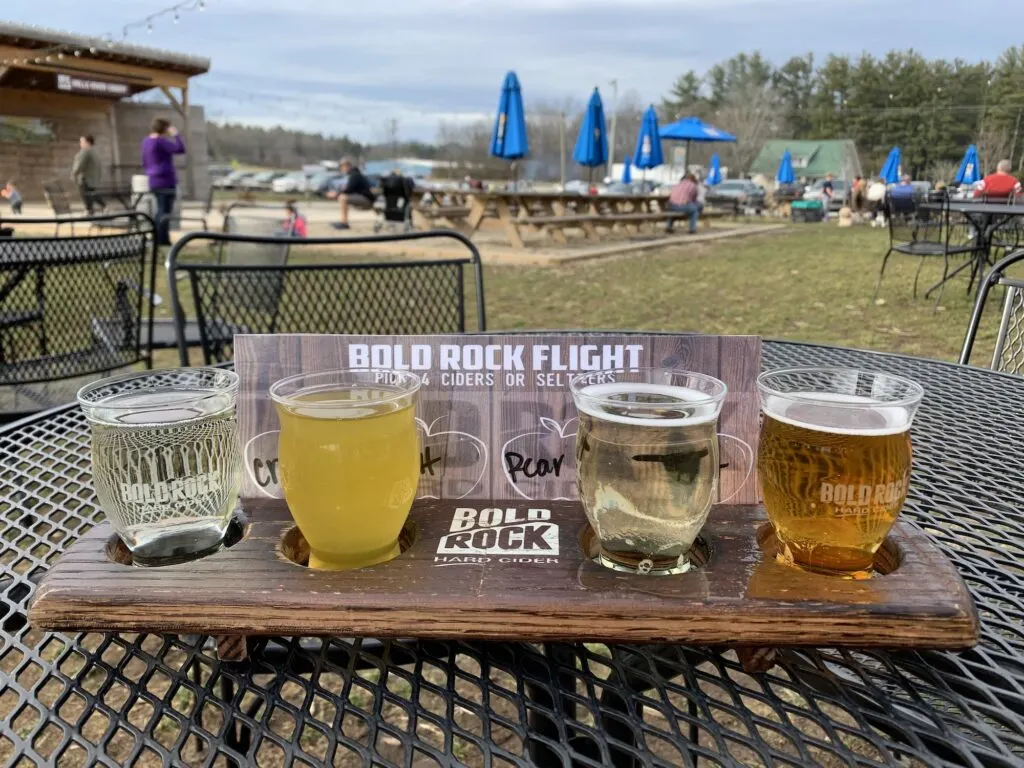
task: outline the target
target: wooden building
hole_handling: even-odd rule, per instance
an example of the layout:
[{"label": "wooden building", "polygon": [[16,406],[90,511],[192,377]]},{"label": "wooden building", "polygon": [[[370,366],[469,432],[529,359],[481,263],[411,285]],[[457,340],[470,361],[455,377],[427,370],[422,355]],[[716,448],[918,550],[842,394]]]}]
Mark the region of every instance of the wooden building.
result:
[{"label": "wooden building", "polygon": [[[180,183],[184,196],[202,198],[208,188],[205,120],[202,108],[190,103],[189,79],[209,71],[209,59],[0,21],[0,183],[13,178],[27,200],[42,200],[42,182],[57,179],[69,188],[71,164],[81,135],[92,134],[104,167],[104,183],[124,182],[141,168],[140,145],[154,116],[166,116],[181,132],[188,151],[181,161]],[[162,92],[160,103],[139,103],[127,99],[144,92]]]}]

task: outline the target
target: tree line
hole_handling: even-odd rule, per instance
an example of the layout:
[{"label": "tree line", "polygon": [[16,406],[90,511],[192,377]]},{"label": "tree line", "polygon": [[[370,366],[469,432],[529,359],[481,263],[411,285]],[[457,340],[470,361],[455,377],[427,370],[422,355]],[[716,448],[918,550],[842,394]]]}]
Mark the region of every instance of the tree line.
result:
[{"label": "tree line", "polygon": [[287,129],[279,126],[268,128],[232,123],[207,122],[206,127],[209,162],[217,164],[231,164],[235,163],[283,169],[297,169],[306,164],[314,164],[324,160],[337,160],[345,156],[366,160],[385,159],[395,156],[412,156],[430,159],[437,155],[433,145],[415,142],[383,142],[373,145],[360,143],[345,136],[339,137]]},{"label": "tree line", "polygon": [[892,146],[901,146],[904,168],[921,178],[950,179],[970,142],[977,144],[983,169],[992,170],[1000,159],[1010,159],[1018,171],[1024,170],[1024,46],[1007,48],[994,62],[928,59],[913,50],[891,52],[879,58],[866,53],[856,57],[830,55],[819,63],[812,55],[793,57],[776,68],[758,53],[737,55],[712,67],[702,75],[691,70],[681,75],[661,102],[661,113],[668,119],[694,114],[738,135],[739,143],[722,148],[723,160],[747,167],[766,138],[854,139],[866,171],[877,173]]},{"label": "tree line", "polygon": [[[714,151],[734,173],[746,171],[767,139],[853,139],[866,172],[877,173],[892,146],[901,146],[904,168],[921,178],[950,179],[968,144],[977,143],[983,168],[990,171],[1000,159],[1010,159],[1018,173],[1024,172],[1024,48],[1009,47],[994,62],[930,59],[913,50],[893,51],[879,57],[866,53],[856,57],[831,55],[818,62],[813,55],[796,56],[777,66],[757,52],[738,54],[700,73],[691,70],[679,76],[657,106],[662,124],[693,114],[737,136],[736,144],[694,145],[693,162],[705,164]],[[566,178],[588,178],[588,172],[570,161],[587,95],[557,102],[529,101],[526,106],[531,155],[517,169],[488,156],[493,120],[441,122],[433,144],[397,141],[392,127],[390,139],[367,145],[349,139],[275,128],[269,129],[233,124],[208,124],[208,140],[212,162],[234,161],[285,168],[347,155],[373,160],[402,155],[455,162],[451,175],[462,175],[468,167],[476,175],[495,179],[515,173],[538,179],[559,179],[564,161]],[[615,117],[614,156],[618,160],[633,152],[645,103],[637,92],[629,91],[615,99],[603,91],[608,121]],[[665,142],[666,160],[671,160],[674,143]]]}]

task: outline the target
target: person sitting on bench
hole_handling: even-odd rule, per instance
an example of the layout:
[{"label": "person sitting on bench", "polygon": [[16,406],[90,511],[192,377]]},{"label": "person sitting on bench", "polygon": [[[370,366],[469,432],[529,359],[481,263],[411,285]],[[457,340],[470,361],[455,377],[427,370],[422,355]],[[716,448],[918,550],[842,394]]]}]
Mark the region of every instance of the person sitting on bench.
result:
[{"label": "person sitting on bench", "polygon": [[[697,230],[697,224],[700,211],[700,205],[698,201],[699,190],[696,178],[692,173],[686,173],[673,188],[669,199],[668,208],[669,212],[679,212],[688,214],[689,228],[690,234],[695,234]],[[673,228],[673,221],[670,217],[666,226],[666,231],[671,232]]]},{"label": "person sitting on bench", "polygon": [[371,209],[374,202],[375,196],[368,181],[351,159],[343,158],[340,163],[341,172],[347,174],[347,181],[344,189],[336,194],[339,204],[340,222],[333,225],[335,229],[349,229],[349,208],[354,207],[358,209]]}]

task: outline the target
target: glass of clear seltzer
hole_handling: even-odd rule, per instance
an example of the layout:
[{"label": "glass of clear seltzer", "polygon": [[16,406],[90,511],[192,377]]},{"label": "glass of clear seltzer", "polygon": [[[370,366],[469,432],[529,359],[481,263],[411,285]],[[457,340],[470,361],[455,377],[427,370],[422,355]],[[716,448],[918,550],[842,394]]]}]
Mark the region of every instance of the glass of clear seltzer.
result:
[{"label": "glass of clear seltzer", "polygon": [[92,463],[94,490],[107,517],[139,565],[161,565],[188,560],[213,552],[221,545],[236,506],[241,476],[241,459],[235,407],[239,377],[231,371],[209,368],[182,368],[129,374],[100,380],[81,388],[77,397],[92,427]]}]

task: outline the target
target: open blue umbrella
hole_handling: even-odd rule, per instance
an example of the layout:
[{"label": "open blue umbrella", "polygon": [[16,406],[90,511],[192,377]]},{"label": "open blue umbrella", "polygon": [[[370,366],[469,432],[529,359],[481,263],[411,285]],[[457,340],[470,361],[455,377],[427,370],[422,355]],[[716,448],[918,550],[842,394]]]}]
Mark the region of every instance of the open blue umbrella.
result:
[{"label": "open blue umbrella", "polygon": [[778,171],[776,177],[777,182],[781,184],[793,184],[796,180],[793,168],[791,151],[787,149],[783,153]]},{"label": "open blue umbrella", "polygon": [[980,165],[976,146],[971,144],[966,151],[956,176],[955,181],[956,185],[971,185],[981,180]]},{"label": "open blue umbrella", "polygon": [[624,159],[624,165],[621,180],[623,184],[631,184],[632,180],[631,170],[632,162],[632,157],[628,155]]},{"label": "open blue umbrella", "polygon": [[900,181],[901,159],[901,152],[899,147],[894,147],[890,152],[880,173],[881,178],[888,184],[895,184]]},{"label": "open blue umbrella", "polygon": [[722,179],[720,159],[718,154],[714,153],[711,158],[710,165],[710,169],[706,180],[707,186],[713,186],[721,183]]},{"label": "open blue umbrella", "polygon": [[635,166],[646,171],[662,165],[664,161],[657,115],[653,106],[649,106],[644,113],[634,155]]},{"label": "open blue umbrella", "polygon": [[490,149],[490,154],[495,157],[512,160],[524,157],[528,154],[528,139],[520,84],[514,71],[509,71],[506,76],[502,88]]},{"label": "open blue umbrella", "polygon": [[576,143],[573,154],[573,160],[580,165],[590,168],[591,176],[593,167],[603,166],[607,162],[608,150],[605,119],[602,101],[598,89],[595,88],[585,111],[583,121]]},{"label": "open blue umbrella", "polygon": [[690,163],[690,146],[692,142],[733,142],[737,141],[736,137],[709,124],[705,123],[697,117],[687,117],[661,128],[660,135],[663,139],[686,141],[686,163]]}]

